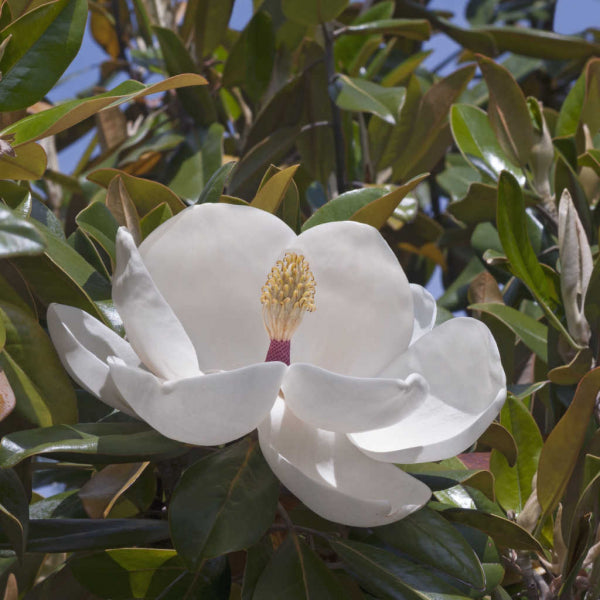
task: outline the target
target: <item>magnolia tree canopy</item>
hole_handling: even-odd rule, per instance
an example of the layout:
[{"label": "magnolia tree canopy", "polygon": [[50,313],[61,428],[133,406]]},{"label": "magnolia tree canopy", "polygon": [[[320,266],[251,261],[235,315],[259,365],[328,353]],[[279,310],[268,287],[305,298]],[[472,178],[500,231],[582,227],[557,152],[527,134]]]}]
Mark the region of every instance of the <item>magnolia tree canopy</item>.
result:
[{"label": "magnolia tree canopy", "polygon": [[[600,368],[596,368],[600,346],[600,37],[594,28],[570,37],[553,32],[556,1],[466,1],[466,25],[424,1],[270,0],[255,3],[241,32],[230,28],[234,0],[21,3],[9,0],[0,15],[0,596],[7,600],[278,600],[442,600],[597,600],[600,596]],[[102,56],[94,89],[73,88],[71,100],[50,102],[65,70],[81,60],[84,34]],[[429,44],[446,36],[459,45],[456,54],[432,61]]]}]

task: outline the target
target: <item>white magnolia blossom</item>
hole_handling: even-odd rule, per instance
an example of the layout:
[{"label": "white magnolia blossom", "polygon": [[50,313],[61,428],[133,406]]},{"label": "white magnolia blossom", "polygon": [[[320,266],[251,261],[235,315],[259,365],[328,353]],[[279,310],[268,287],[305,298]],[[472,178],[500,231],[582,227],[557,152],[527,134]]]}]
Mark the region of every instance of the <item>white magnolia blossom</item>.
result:
[{"label": "white magnolia blossom", "polygon": [[127,230],[119,229],[112,297],[125,327],[127,342],[81,309],[55,304],[48,309],[48,328],[66,369],[83,387],[111,406],[143,420],[165,436],[194,445],[225,444],[257,428],[261,449],[276,476],[307,506],[329,520],[357,526],[378,526],[400,519],[424,505],[431,495],[428,487],[393,464],[440,460],[455,455],[474,443],[498,413],[505,398],[505,379],[497,348],[488,328],[473,318],[455,318],[435,328],[436,302],[421,286],[409,284],[395,256],[376,229],[356,222],[335,222],[316,226],[297,236],[285,223],[267,212],[243,206],[208,204],[188,208],[155,230],[137,249]]}]

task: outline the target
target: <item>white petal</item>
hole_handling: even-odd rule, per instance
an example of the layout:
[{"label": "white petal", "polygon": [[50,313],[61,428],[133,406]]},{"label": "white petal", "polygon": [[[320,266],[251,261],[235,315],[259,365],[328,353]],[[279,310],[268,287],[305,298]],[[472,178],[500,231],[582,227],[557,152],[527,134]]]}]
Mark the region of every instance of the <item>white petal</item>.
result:
[{"label": "white petal", "polygon": [[426,333],[432,330],[436,322],[437,310],[437,305],[433,296],[423,287],[417,284],[410,283],[410,287],[413,296],[414,326],[410,344],[412,344]]},{"label": "white petal", "polygon": [[156,286],[142,260],[131,234],[124,228],[120,228],[117,233],[116,246],[116,264],[113,280],[112,294],[115,305],[123,321],[128,339],[145,365],[158,375],[166,379],[172,379],[193,376],[200,372],[194,348],[181,323]]},{"label": "white petal", "polygon": [[262,452],[274,472],[286,487],[314,512],[329,520],[354,526],[371,527],[382,525],[398,520],[417,510],[427,502],[430,496],[429,487],[392,465],[371,460],[350,444],[345,435],[314,428],[300,420],[286,407],[283,399],[278,399],[269,416],[259,427],[259,438]]},{"label": "white petal", "polygon": [[69,306],[57,304],[50,304],[47,313],[48,330],[65,370],[85,389],[110,406],[135,417],[134,411],[122,400],[109,374],[109,368],[106,361],[109,356],[117,356],[127,364],[136,367],[140,366],[141,362],[129,344],[113,331],[83,310]]},{"label": "white petal", "polygon": [[204,371],[215,369],[233,369],[265,360],[270,341],[262,322],[261,290],[275,261],[281,258],[285,249],[296,237],[293,231],[279,219],[264,211],[248,207],[220,204],[204,204],[186,209],[155,230],[140,246],[139,250],[155,283],[185,328],[195,347],[199,363]]},{"label": "white petal", "polygon": [[114,359],[109,359],[110,373],[121,394],[131,405],[139,416],[151,426],[165,436],[183,442],[198,445],[216,445],[229,442],[240,437],[253,430],[265,417],[277,396],[286,366],[280,362],[261,363],[236,370],[164,382],[145,370],[132,368]]},{"label": "white petal", "polygon": [[335,374],[315,366],[302,363],[293,363],[287,371],[282,386],[287,406],[292,409],[296,416],[315,427],[338,432],[351,432],[364,431],[385,426],[407,416],[413,410],[424,400],[428,392],[427,382],[419,374],[411,374],[406,380],[385,378],[358,378]]},{"label": "white petal", "polygon": [[350,440],[369,456],[384,461],[403,463],[434,461],[454,456],[472,445],[489,425],[498,413],[506,397],[506,382],[496,344],[486,325],[472,318],[455,318],[440,325],[421,338],[383,372],[383,376],[405,377],[410,373],[419,373],[427,380],[431,393],[420,406],[397,424],[385,428],[349,435]]},{"label": "white petal", "polygon": [[305,316],[291,343],[291,362],[311,363],[336,373],[368,377],[377,376],[381,369],[408,346],[413,330],[412,293],[405,275],[394,254],[377,230],[367,225],[353,222],[334,222],[314,227],[301,234],[291,249],[304,255],[314,275],[316,283],[316,311]]}]

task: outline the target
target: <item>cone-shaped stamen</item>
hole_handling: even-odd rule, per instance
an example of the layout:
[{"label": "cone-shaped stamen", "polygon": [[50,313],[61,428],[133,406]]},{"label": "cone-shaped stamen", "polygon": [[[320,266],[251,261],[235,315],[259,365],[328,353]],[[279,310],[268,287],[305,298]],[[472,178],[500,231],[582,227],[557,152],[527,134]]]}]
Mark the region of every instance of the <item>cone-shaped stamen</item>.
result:
[{"label": "cone-shaped stamen", "polygon": [[[261,291],[261,302],[263,306],[263,320],[268,333],[272,341],[281,342],[289,342],[300,324],[304,312],[313,312],[315,308],[315,288],[316,284],[308,263],[303,256],[292,252],[287,252],[282,260],[277,261],[272,269]],[[289,344],[287,344],[288,351],[289,355]]]}]

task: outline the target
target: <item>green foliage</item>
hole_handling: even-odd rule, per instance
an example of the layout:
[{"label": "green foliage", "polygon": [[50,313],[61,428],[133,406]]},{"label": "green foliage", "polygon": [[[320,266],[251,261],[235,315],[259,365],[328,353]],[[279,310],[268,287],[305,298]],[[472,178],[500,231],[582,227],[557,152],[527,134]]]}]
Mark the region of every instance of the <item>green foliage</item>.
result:
[{"label": "green foliage", "polygon": [[[234,0],[147,3],[8,0],[0,14],[0,396],[0,596],[10,600],[120,598],[230,600],[315,599],[496,600],[533,596],[596,600],[600,595],[599,531],[600,419],[597,403],[600,344],[600,58],[595,34],[564,36],[551,31],[555,1],[509,3],[472,0],[467,5],[468,27],[458,27],[448,15],[405,0],[374,1],[364,10],[346,0],[270,0],[254,3],[254,13],[241,32],[228,28]],[[141,422],[101,404],[66,375],[46,332],[46,309],[52,301],[83,309],[122,335],[123,326],[110,298],[117,229],[127,226],[137,244],[187,206],[206,202],[251,205],[276,215],[297,233],[326,222],[352,220],[379,228],[411,281],[426,286],[441,269],[444,291],[438,302],[440,322],[463,310],[487,324],[499,348],[510,394],[498,419],[463,456],[439,462],[402,466],[434,491],[430,505],[393,524],[368,530],[329,523],[311,513],[275,479],[252,434],[221,448],[196,448],[165,438]],[[47,96],[79,51],[89,10],[92,36],[106,54],[94,90],[80,90],[65,102],[48,107]],[[444,68],[430,68],[425,40],[444,35],[460,46],[460,64],[450,56]],[[93,129],[95,135],[81,147],[77,164],[57,166],[56,152],[72,147]],[[573,201],[566,225],[561,196]],[[49,483],[61,490],[44,498],[39,495]],[[112,78],[123,71],[129,79],[113,87]]]}]

